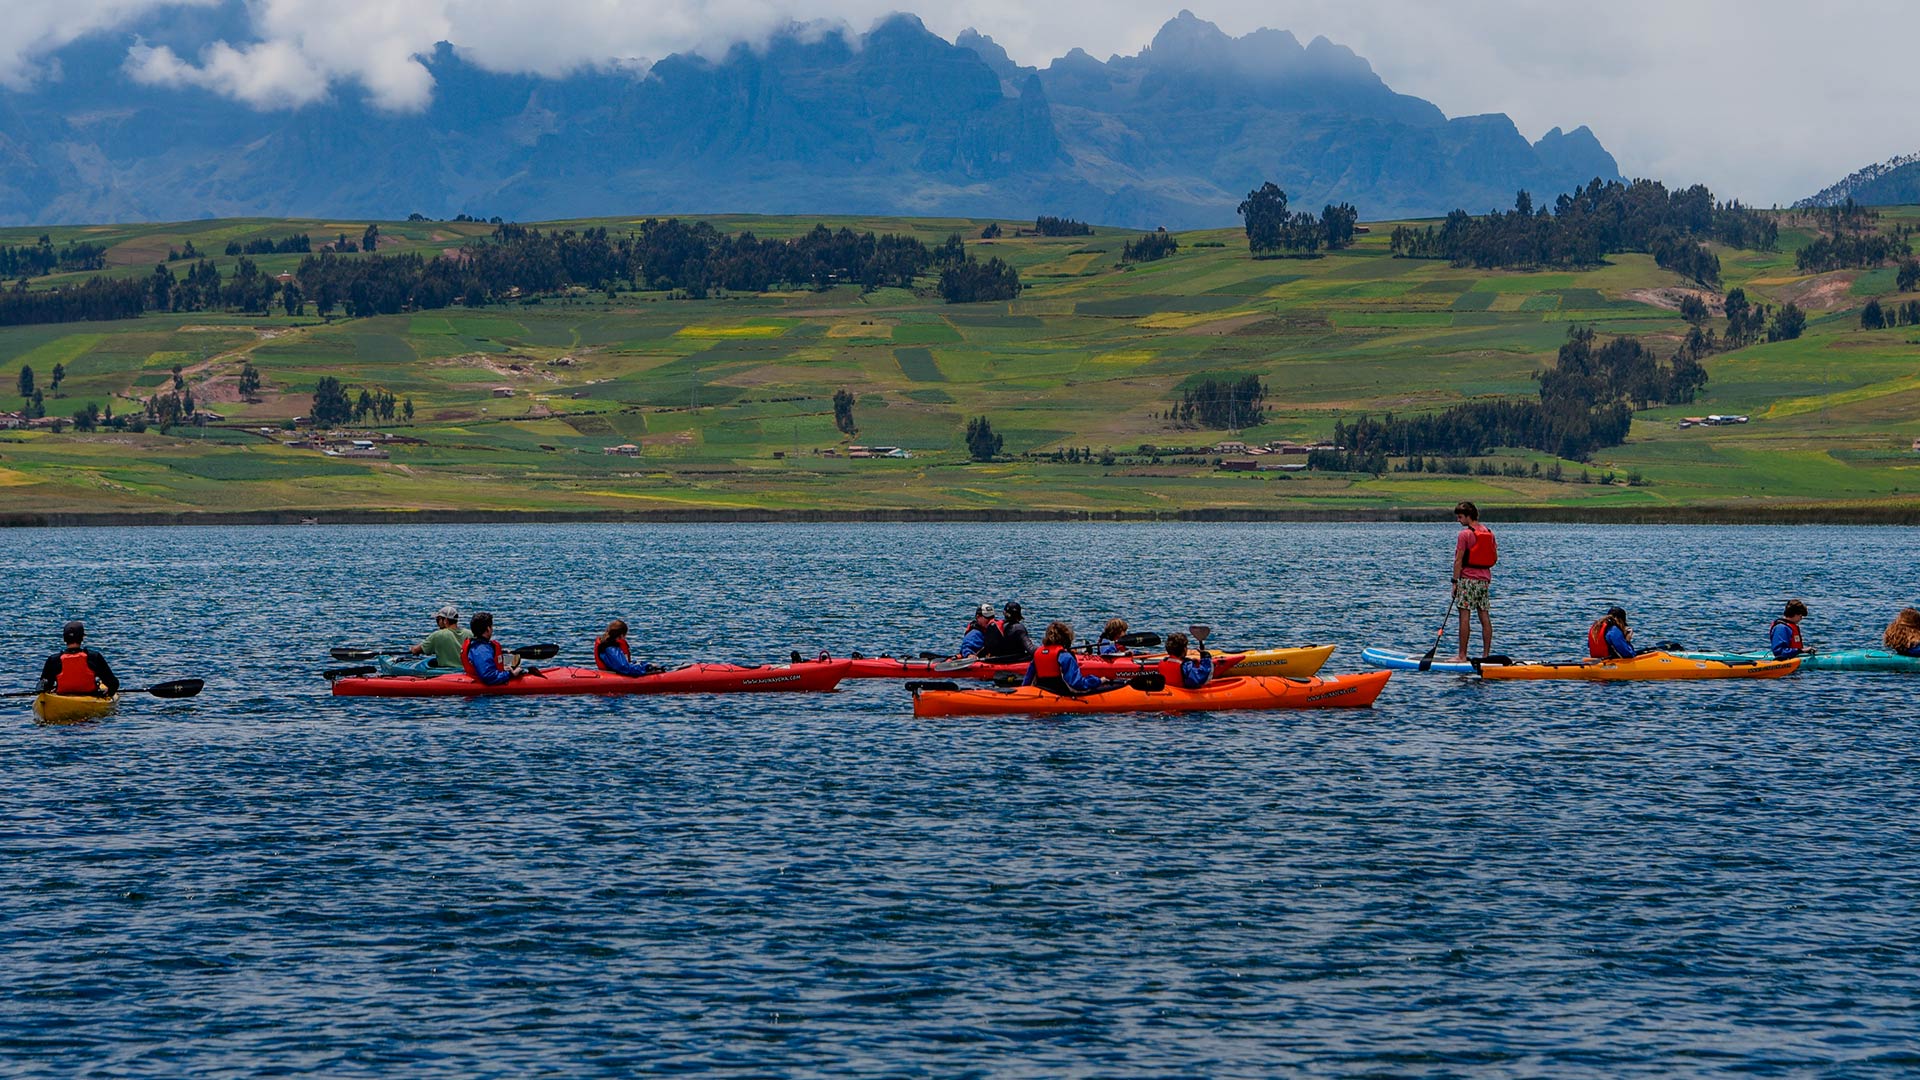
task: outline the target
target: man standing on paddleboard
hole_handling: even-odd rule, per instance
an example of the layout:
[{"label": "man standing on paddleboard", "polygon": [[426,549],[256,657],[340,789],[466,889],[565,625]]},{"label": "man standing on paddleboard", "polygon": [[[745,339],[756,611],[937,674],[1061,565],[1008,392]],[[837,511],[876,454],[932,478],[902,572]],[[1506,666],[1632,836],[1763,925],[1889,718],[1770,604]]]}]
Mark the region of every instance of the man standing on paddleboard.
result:
[{"label": "man standing on paddleboard", "polygon": [[1492,531],[1480,523],[1477,507],[1471,501],[1462,501],[1455,507],[1455,516],[1462,529],[1458,532],[1451,580],[1454,600],[1460,615],[1458,662],[1467,662],[1472,612],[1478,611],[1482,633],[1482,655],[1492,655],[1493,631],[1490,610],[1491,569],[1497,561],[1497,547]]}]

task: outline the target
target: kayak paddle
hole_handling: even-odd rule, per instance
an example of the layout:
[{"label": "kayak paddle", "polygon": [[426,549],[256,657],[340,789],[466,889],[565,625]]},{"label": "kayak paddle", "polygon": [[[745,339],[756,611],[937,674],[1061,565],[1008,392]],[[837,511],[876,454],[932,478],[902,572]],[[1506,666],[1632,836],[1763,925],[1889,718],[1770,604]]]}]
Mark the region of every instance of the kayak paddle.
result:
[{"label": "kayak paddle", "polygon": [[939,673],[947,673],[967,670],[978,662],[976,658],[968,657],[962,657],[938,661],[932,664],[932,671]]},{"label": "kayak paddle", "polygon": [[[146,694],[165,699],[177,699],[188,698],[198,695],[204,687],[205,683],[203,679],[192,678],[162,682],[146,688],[122,688],[121,693],[134,694]],[[35,696],[43,692],[38,690],[0,693],[0,697],[7,698]]]},{"label": "kayak paddle", "polygon": [[[410,645],[391,649],[379,649],[340,647],[332,649],[329,654],[333,659],[345,662],[351,662],[373,660],[383,656],[407,655],[411,649]],[[522,648],[516,652],[523,659],[540,660],[549,659],[557,655],[560,647],[556,644],[539,644]]]},{"label": "kayak paddle", "polygon": [[1442,622],[1436,633],[1434,642],[1419,661],[1418,670],[1423,672],[1431,670],[1438,647],[1446,632],[1455,601],[1450,597]]},{"label": "kayak paddle", "polygon": [[322,671],[322,676],[330,681],[341,678],[357,677],[375,674],[378,670],[377,666],[369,665],[327,669]]},{"label": "kayak paddle", "polygon": [[1158,692],[1166,689],[1166,680],[1164,675],[1157,671],[1152,671],[1133,676],[1127,680],[1127,685],[1134,689],[1146,692]]},{"label": "kayak paddle", "polygon": [[1118,645],[1124,648],[1150,648],[1162,646],[1163,642],[1161,635],[1151,632],[1133,632],[1121,636],[1117,641]]},{"label": "kayak paddle", "polygon": [[917,693],[924,690],[943,691],[955,691],[959,689],[958,684],[950,681],[910,681],[905,684],[905,688],[912,693]]}]

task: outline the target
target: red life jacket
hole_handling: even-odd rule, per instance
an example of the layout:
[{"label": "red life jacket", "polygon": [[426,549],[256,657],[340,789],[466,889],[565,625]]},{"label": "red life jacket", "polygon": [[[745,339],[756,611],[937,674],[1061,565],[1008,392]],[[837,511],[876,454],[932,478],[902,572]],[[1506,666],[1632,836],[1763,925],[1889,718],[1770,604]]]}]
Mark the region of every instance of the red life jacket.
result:
[{"label": "red life jacket", "polygon": [[1035,651],[1032,661],[1036,678],[1045,679],[1059,679],[1063,677],[1061,668],[1060,657],[1062,650],[1061,646],[1042,646]]},{"label": "red life jacket", "polygon": [[[604,636],[596,639],[594,646],[594,657],[599,670],[606,671],[610,670],[600,655],[608,643]],[[618,648],[627,660],[631,661],[631,653],[627,640],[623,637],[611,643],[618,647]]]},{"label": "red life jacket", "polygon": [[1472,534],[1463,564],[1464,568],[1479,569],[1490,569],[1497,564],[1497,541],[1492,531],[1476,521],[1469,528]]},{"label": "red life jacket", "polygon": [[1783,619],[1776,619],[1769,628],[1769,636],[1771,640],[1772,629],[1785,625],[1790,628],[1791,635],[1789,647],[1796,651],[1804,651],[1803,641],[1800,628],[1796,625]]},{"label": "red life jacket", "polygon": [[472,659],[471,652],[475,646],[490,646],[493,651],[493,664],[496,668],[500,667],[503,654],[502,646],[495,640],[489,640],[483,641],[477,638],[470,638],[465,644],[462,651],[462,665],[466,674],[478,681],[479,677],[477,669]]},{"label": "red life jacket", "polygon": [[1611,623],[1604,618],[1590,625],[1588,633],[1589,657],[1596,659],[1609,659],[1612,655],[1612,651],[1606,639],[1606,635]]},{"label": "red life jacket", "polygon": [[1184,687],[1182,669],[1185,661],[1181,658],[1177,658],[1170,655],[1157,662],[1156,668],[1163,677],[1169,687]]},{"label": "red life jacket", "polygon": [[100,689],[97,678],[90,665],[88,654],[84,648],[77,651],[62,651],[60,658],[60,668],[54,689],[56,693],[67,695],[93,695]]}]

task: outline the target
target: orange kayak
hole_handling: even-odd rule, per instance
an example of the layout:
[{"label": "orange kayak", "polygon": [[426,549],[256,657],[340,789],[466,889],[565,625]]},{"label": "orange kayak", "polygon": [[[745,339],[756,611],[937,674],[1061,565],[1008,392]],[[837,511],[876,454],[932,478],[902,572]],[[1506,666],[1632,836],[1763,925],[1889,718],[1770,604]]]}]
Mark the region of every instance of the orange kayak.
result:
[{"label": "orange kayak", "polygon": [[1800,658],[1784,660],[1723,660],[1684,657],[1662,652],[1649,652],[1624,660],[1586,660],[1557,663],[1538,663],[1505,665],[1485,664],[1480,666],[1481,678],[1491,680],[1556,680],[1627,681],[1753,678],[1772,679],[1791,674],[1800,667]]},{"label": "orange kayak", "polygon": [[1298,679],[1254,676],[1217,678],[1196,691],[1172,686],[1159,690],[1140,690],[1129,686],[1087,695],[1065,696],[1035,687],[1023,687],[1011,690],[914,688],[914,716],[923,717],[986,715],[1039,715],[1072,713],[1171,712],[1371,707],[1389,679],[1390,671]]}]

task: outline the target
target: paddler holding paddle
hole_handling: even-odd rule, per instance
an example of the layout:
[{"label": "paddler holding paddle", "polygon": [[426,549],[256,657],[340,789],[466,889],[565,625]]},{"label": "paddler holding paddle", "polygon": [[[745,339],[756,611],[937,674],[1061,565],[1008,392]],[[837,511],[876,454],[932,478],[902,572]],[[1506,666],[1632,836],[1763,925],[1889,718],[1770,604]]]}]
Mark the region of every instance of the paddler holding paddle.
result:
[{"label": "paddler holding paddle", "polygon": [[469,623],[471,636],[462,649],[463,667],[466,673],[485,685],[498,686],[530,673],[521,671],[519,655],[514,655],[511,663],[503,664],[506,655],[500,644],[493,639],[493,615],[484,611],[475,613]]},{"label": "paddler holding paddle", "polygon": [[120,683],[100,651],[84,647],[85,628],[79,620],[67,622],[62,630],[65,648],[44,661],[40,679],[40,692],[74,696],[94,695],[108,697],[119,692]]},{"label": "paddler holding paddle", "polygon": [[1467,663],[1472,611],[1479,611],[1482,636],[1482,656],[1492,655],[1493,631],[1490,609],[1491,570],[1497,561],[1497,548],[1493,532],[1480,523],[1477,507],[1471,501],[1461,501],[1455,508],[1455,517],[1461,528],[1457,536],[1452,575],[1452,592],[1460,619],[1459,649],[1455,662]]},{"label": "paddler holding paddle", "polygon": [[417,656],[431,656],[431,667],[457,670],[463,667],[462,654],[470,633],[459,627],[460,611],[455,605],[447,604],[435,614],[436,630],[427,635],[423,641],[410,647],[410,654]]}]

